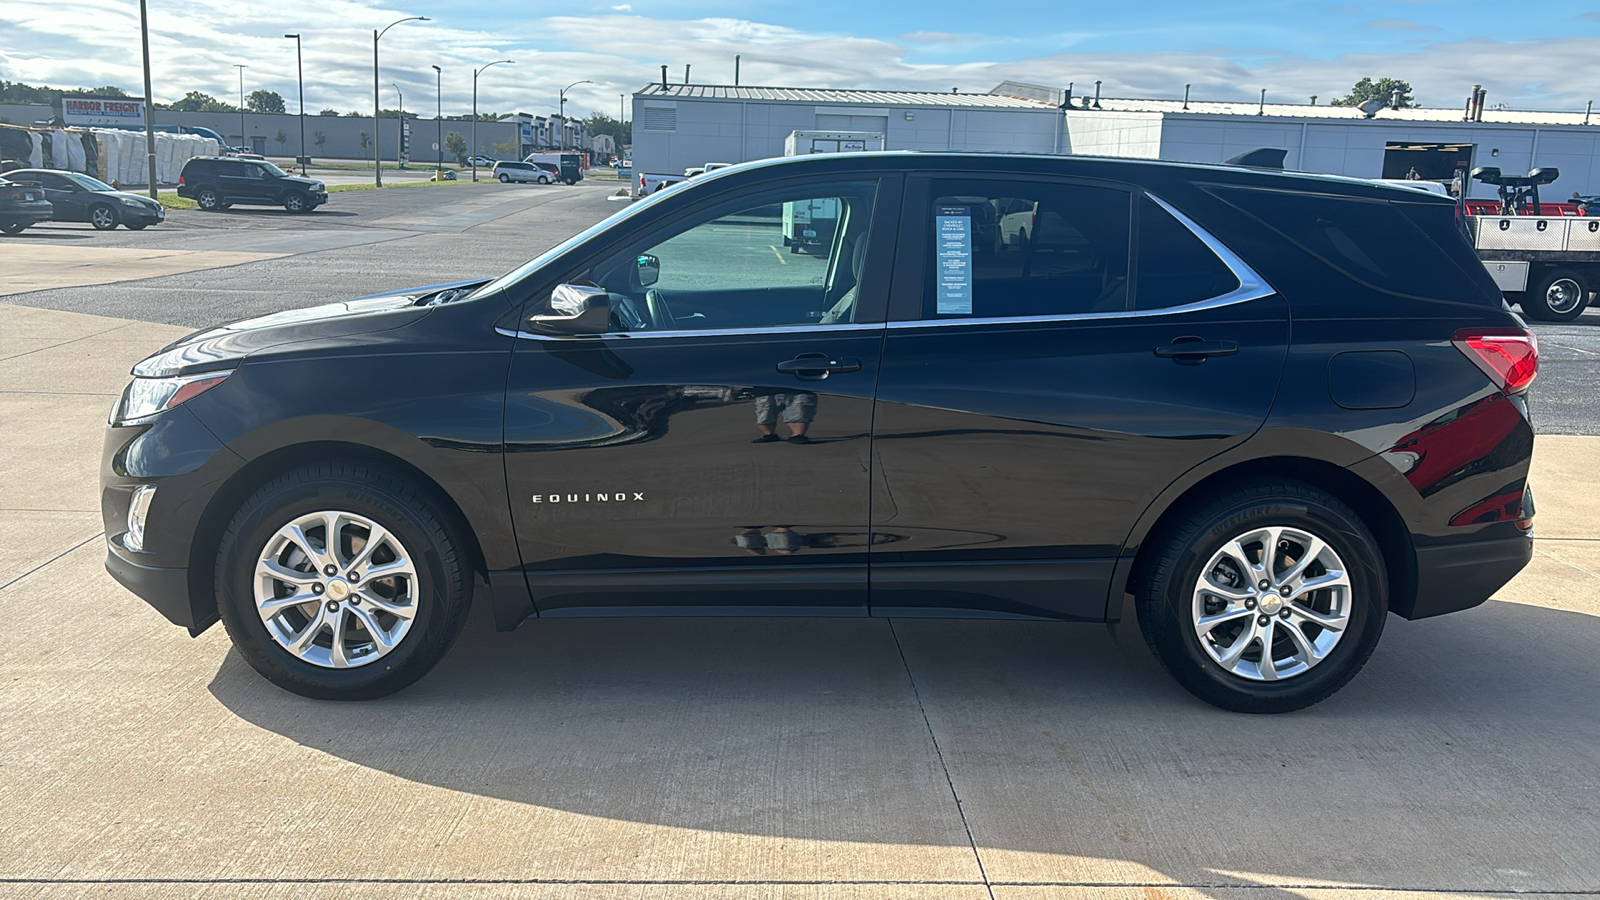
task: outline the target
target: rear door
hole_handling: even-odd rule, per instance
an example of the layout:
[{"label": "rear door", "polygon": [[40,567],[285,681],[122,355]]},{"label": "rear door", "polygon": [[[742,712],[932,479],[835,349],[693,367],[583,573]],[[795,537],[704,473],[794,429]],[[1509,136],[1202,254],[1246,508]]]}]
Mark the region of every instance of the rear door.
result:
[{"label": "rear door", "polygon": [[1161,490],[1192,466],[1247,439],[1266,419],[1282,368],[1288,336],[1287,305],[1222,244],[1171,208],[1128,185],[1042,176],[1009,178],[952,176],[913,179],[909,185],[874,427],[872,606],[875,615],[937,614],[957,610],[1101,620],[1114,562],[1135,520]]},{"label": "rear door", "polygon": [[[845,615],[866,613],[870,431],[899,196],[899,177],[849,173],[696,195],[681,214],[627,235],[534,291],[529,312],[541,311],[555,284],[584,284],[608,293],[613,315],[610,334],[583,337],[536,334],[526,324],[513,354],[505,409],[507,485],[528,583],[542,615],[584,615],[615,607],[704,614],[764,607]],[[783,252],[780,220],[783,203],[830,197],[843,212],[834,244],[802,256]]]}]

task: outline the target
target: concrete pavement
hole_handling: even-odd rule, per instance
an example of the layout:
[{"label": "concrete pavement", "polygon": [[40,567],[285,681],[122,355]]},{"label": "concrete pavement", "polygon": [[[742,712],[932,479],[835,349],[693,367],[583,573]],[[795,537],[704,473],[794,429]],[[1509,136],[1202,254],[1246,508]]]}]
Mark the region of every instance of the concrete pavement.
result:
[{"label": "concrete pavement", "polygon": [[360,705],[313,702],[274,689],[239,661],[219,628],[192,640],[105,576],[95,481],[103,420],[132,363],[185,328],[0,304],[0,636],[0,895],[59,897],[558,897],[1227,898],[1483,896],[1490,892],[1600,893],[1600,477],[1600,438],[1540,436],[1535,461],[1539,537],[1534,565],[1483,608],[1417,624],[1394,619],[1368,668],[1335,698],[1300,714],[1262,718],[1225,714],[1194,701],[1161,672],[1134,632],[1042,623],[845,620],[549,620],[497,635],[481,609],[441,668],[403,695]]}]

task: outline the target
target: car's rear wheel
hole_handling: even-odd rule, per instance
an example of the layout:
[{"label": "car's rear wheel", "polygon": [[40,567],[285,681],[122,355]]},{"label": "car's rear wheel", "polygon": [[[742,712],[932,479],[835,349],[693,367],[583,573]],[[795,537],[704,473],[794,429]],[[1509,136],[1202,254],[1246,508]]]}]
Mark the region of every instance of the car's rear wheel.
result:
[{"label": "car's rear wheel", "polygon": [[0,232],[9,235],[15,235],[20,233],[27,227],[27,223],[15,222],[0,223]]},{"label": "car's rear wheel", "polygon": [[210,211],[225,208],[221,201],[221,197],[214,189],[204,188],[196,192],[195,197],[196,204],[201,210]]},{"label": "car's rear wheel", "polygon": [[108,204],[97,204],[90,209],[89,220],[93,227],[98,230],[114,230],[119,223],[119,218],[115,210]]},{"label": "car's rear wheel", "polygon": [[1587,304],[1590,287],[1578,272],[1563,269],[1549,272],[1535,282],[1522,296],[1520,303],[1523,310],[1529,317],[1543,321],[1571,321],[1581,315]]},{"label": "car's rear wheel", "polygon": [[369,699],[399,691],[427,673],[446,651],[465,621],[471,575],[444,521],[426,498],[393,474],[362,461],[307,465],[278,477],[257,491],[242,505],[225,532],[219,548],[216,583],[221,619],[242,657],[269,681],[291,692],[320,699]]},{"label": "car's rear wheel", "polygon": [[315,207],[306,193],[299,191],[291,191],[284,198],[284,208],[291,213],[301,213],[308,212]]},{"label": "car's rear wheel", "polygon": [[498,176],[498,180],[502,183],[509,183],[510,179],[508,175],[503,173]]},{"label": "car's rear wheel", "polygon": [[1266,479],[1238,485],[1190,510],[1156,537],[1160,550],[1136,579],[1141,631],[1161,662],[1186,689],[1204,701],[1228,710],[1255,713],[1287,712],[1320,702],[1346,684],[1368,660],[1382,632],[1387,606],[1387,585],[1380,549],[1368,528],[1350,508],[1332,496],[1301,482]]}]

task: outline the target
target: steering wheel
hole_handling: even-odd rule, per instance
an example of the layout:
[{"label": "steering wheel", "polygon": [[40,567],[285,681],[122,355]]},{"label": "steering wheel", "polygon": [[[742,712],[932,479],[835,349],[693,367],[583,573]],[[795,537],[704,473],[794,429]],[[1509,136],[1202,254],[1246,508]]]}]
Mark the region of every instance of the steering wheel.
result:
[{"label": "steering wheel", "polygon": [[647,290],[645,298],[649,317],[653,330],[676,330],[677,325],[664,294],[659,290],[652,288]]}]

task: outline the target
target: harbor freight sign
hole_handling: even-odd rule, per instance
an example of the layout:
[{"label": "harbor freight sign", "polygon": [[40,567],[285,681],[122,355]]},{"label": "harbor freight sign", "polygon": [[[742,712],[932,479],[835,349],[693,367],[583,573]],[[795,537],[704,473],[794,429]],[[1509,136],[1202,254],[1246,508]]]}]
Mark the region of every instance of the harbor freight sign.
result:
[{"label": "harbor freight sign", "polygon": [[61,98],[61,118],[66,126],[141,128],[145,126],[145,104],[143,98],[94,97],[68,96]]}]

